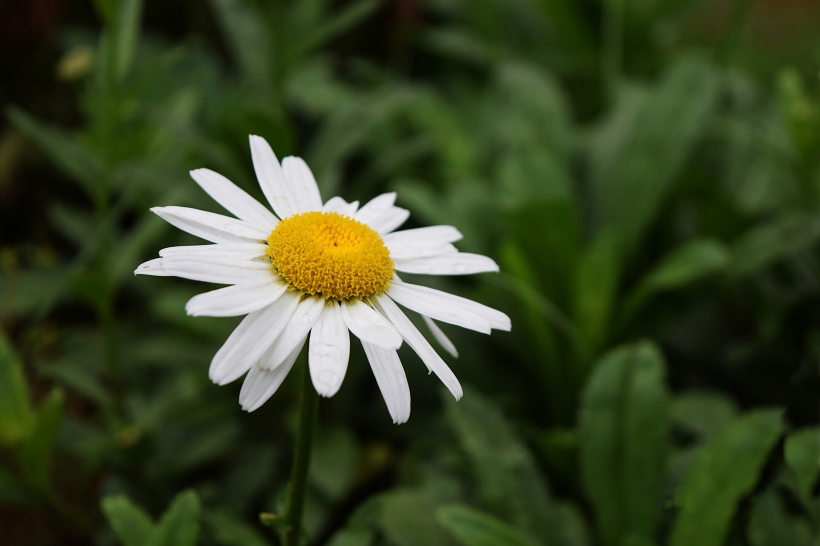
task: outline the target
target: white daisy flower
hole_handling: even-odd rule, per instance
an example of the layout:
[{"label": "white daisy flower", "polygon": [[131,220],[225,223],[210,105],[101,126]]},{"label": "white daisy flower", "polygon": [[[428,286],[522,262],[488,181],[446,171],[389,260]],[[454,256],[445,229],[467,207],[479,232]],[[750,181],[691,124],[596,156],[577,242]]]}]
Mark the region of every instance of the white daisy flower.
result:
[{"label": "white daisy flower", "polygon": [[178,277],[230,286],[192,297],[185,307],[188,315],[220,317],[247,315],[212,359],[209,377],[222,386],[246,374],[239,401],[245,411],[255,411],[274,394],[287,375],[308,339],[309,369],[315,390],[324,397],[333,396],[339,389],[347,371],[351,331],[361,342],[394,423],[406,423],[410,413],[410,391],[397,351],[405,340],[458,400],[463,389],[451,370],[397,304],[421,314],[435,339],[455,357],[456,348],[432,320],[449,323],[489,334],[491,329],[510,330],[510,319],[499,311],[454,295],[401,281],[396,273],[459,275],[499,271],[496,262],[484,256],[460,252],[451,244],[463,237],[454,226],[441,226],[394,231],[408,219],[409,211],[395,206],[396,193],[382,194],[361,207],[335,196],[323,204],[314,176],[302,158],[286,157],[280,164],[267,142],[259,136],[249,137],[254,168],[265,197],[273,208],[273,213],[226,178],[208,169],[191,170],[191,177],[235,218],[184,207],[157,207],[150,210],[174,226],[215,244],[166,248],[159,252],[160,257],[140,265],[134,274]]}]

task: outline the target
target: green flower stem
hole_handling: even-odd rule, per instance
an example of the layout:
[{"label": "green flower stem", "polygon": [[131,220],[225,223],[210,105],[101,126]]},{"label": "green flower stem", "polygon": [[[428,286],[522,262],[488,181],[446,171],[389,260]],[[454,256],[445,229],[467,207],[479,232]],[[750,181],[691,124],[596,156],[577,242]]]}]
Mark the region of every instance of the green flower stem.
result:
[{"label": "green flower stem", "polygon": [[300,542],[302,515],[313,440],[313,433],[318,407],[318,396],[312,384],[307,359],[303,358],[301,364],[302,369],[299,423],[291,475],[286,515],[288,527],[285,533],[285,546],[298,546]]}]

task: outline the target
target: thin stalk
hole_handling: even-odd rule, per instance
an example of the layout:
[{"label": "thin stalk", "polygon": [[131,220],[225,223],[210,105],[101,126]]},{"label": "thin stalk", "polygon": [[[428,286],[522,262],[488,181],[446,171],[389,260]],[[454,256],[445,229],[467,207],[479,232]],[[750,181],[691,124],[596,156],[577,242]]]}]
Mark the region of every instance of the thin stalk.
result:
[{"label": "thin stalk", "polygon": [[301,363],[302,371],[299,422],[292,468],[286,514],[288,527],[285,533],[285,546],[298,546],[300,542],[302,515],[313,440],[313,435],[318,406],[318,396],[312,384],[307,360],[303,358]]}]

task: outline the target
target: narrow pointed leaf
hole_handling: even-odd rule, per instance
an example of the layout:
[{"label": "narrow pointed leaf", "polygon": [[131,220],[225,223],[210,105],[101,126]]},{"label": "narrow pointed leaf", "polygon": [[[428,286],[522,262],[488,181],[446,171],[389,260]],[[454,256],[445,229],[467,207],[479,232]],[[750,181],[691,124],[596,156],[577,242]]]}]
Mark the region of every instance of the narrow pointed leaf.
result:
[{"label": "narrow pointed leaf", "polygon": [[148,546],[194,546],[197,542],[199,531],[200,503],[196,493],[187,490],[176,497],[157,525],[157,529]]},{"label": "narrow pointed leaf", "polygon": [[812,490],[820,475],[820,428],[812,427],[797,431],[789,435],[785,442],[784,451],[786,463],[796,476],[801,494],[807,499],[811,497]]},{"label": "narrow pointed leaf", "polygon": [[557,531],[552,525],[556,510],[547,485],[536,464],[532,453],[516,433],[513,426],[493,403],[473,390],[465,389],[465,395],[460,402],[449,401],[447,414],[448,419],[469,459],[477,482],[479,495],[489,508],[531,535],[541,537],[554,535]]},{"label": "narrow pointed leaf", "polygon": [[28,390],[21,365],[8,342],[0,334],[0,444],[11,445],[17,442],[26,435],[33,422],[33,417],[29,399]]},{"label": "narrow pointed leaf", "polygon": [[439,509],[436,513],[436,518],[456,539],[458,543],[464,546],[538,546],[535,542],[515,528],[493,516],[462,505],[449,505]]},{"label": "narrow pointed leaf", "polygon": [[133,503],[125,496],[119,495],[106,497],[102,500],[101,508],[107,519],[123,546],[148,546],[155,532],[155,525],[143,509]]},{"label": "narrow pointed leaf", "polygon": [[651,343],[640,343],[613,350],[598,363],[583,395],[580,418],[581,438],[581,458],[583,481],[595,513],[602,542],[606,545],[617,546],[627,537],[650,540],[654,537],[659,521],[666,463],[666,446],[668,441],[670,404],[665,385],[665,364],[658,350]]},{"label": "narrow pointed leaf", "polygon": [[770,452],[781,435],[784,427],[780,410],[758,410],[749,413],[727,428],[704,447],[692,467],[686,480],[676,494],[676,503],[679,509],[670,540],[670,546],[720,546],[723,542],[738,504],[754,487]]}]

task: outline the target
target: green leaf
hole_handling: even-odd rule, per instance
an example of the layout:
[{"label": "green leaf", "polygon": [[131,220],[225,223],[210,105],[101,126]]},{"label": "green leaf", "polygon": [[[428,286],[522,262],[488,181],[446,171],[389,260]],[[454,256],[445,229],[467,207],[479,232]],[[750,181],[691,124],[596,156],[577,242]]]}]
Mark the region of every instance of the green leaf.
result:
[{"label": "green leaf", "polygon": [[64,396],[60,390],[55,389],[50,394],[40,408],[34,424],[29,433],[18,446],[21,462],[31,477],[39,484],[47,486],[49,477],[49,465],[53,448],[63,422],[64,410]]},{"label": "green leaf", "polygon": [[112,401],[110,396],[101,383],[96,373],[89,369],[85,362],[75,362],[68,359],[60,362],[43,365],[39,370],[45,375],[59,382],[103,407],[109,407]]},{"label": "green leaf", "polygon": [[224,500],[221,506],[232,513],[246,513],[256,498],[266,490],[278,465],[278,446],[270,445],[262,445],[251,449],[243,450],[242,458],[234,458],[230,468],[226,473],[221,490]]},{"label": "green leaf", "polygon": [[92,0],[98,13],[98,15],[104,22],[113,20],[116,9],[116,0]]},{"label": "green leaf", "polygon": [[156,531],[156,527],[147,514],[138,506],[134,504],[123,495],[105,497],[100,504],[102,510],[123,546],[148,546]]},{"label": "green leaf", "polygon": [[101,34],[98,50],[101,58],[100,65],[100,74],[104,83],[109,86],[120,85],[131,68],[139,40],[140,21],[143,7],[143,0],[116,0],[105,8],[100,10],[106,24],[105,29]]},{"label": "green leaf", "polygon": [[344,528],[336,533],[328,544],[331,546],[371,546],[372,542],[381,522],[384,504],[384,499],[382,495],[371,496],[371,497],[358,506],[347,522]]},{"label": "green leaf", "polygon": [[556,520],[558,523],[556,527],[558,531],[550,540],[548,544],[556,544],[562,546],[590,546],[593,542],[590,537],[590,526],[581,510],[574,503],[565,501],[566,502],[559,502]]},{"label": "green leaf", "polygon": [[[540,202],[557,202],[565,206],[569,204],[575,214],[572,198],[573,184],[568,164],[565,159],[553,151],[535,148],[525,151],[510,151],[498,162],[497,183],[499,204],[505,208],[512,209],[517,213],[516,209],[529,207]],[[558,237],[547,231],[537,231],[538,235]],[[547,222],[552,220],[550,216],[546,215],[538,219]],[[565,215],[556,220],[565,222]],[[571,238],[568,243],[573,243]]]},{"label": "green leaf", "polygon": [[101,171],[97,158],[92,155],[71,136],[55,128],[50,127],[43,124],[17,108],[11,107],[6,111],[10,120],[14,124],[36,143],[58,168],[81,185],[89,196],[94,197],[97,192],[101,177]]},{"label": "green leaf", "polygon": [[551,298],[565,298],[569,283],[579,258],[582,226],[576,203],[571,200],[556,200],[536,201],[529,199],[526,205],[519,206],[505,215],[507,230],[526,253],[526,257],[538,273],[538,279]]},{"label": "green leaf", "polygon": [[211,4],[229,47],[231,48],[235,63],[239,68],[244,79],[253,85],[256,91],[262,94],[269,92],[273,84],[273,73],[274,63],[272,62],[270,37],[266,28],[263,24],[264,18],[252,9],[246,0],[211,0]]},{"label": "green leaf", "polygon": [[34,420],[32,413],[27,386],[20,362],[5,338],[0,333],[0,443],[7,445],[15,444],[28,434]]},{"label": "green leaf", "polygon": [[331,65],[327,59],[318,58],[294,67],[288,79],[286,92],[288,104],[317,117],[327,115],[348,105],[356,100],[357,92],[342,81],[336,79]]},{"label": "green leaf", "polygon": [[675,424],[698,436],[702,442],[709,441],[734,422],[739,417],[739,411],[732,399],[722,395],[704,392],[688,392],[675,397],[672,403],[672,418]]},{"label": "green leaf", "polygon": [[448,546],[449,542],[447,534],[434,518],[435,505],[421,492],[409,490],[399,490],[382,495],[381,518],[381,528],[389,542],[397,546]]},{"label": "green leaf", "polygon": [[553,525],[556,516],[556,510],[545,480],[541,474],[529,449],[515,432],[513,426],[490,400],[471,389],[465,389],[465,396],[458,402],[448,401],[447,417],[471,463],[476,477],[481,498],[492,511],[533,536],[548,537],[560,531]]},{"label": "green leaf", "polygon": [[335,112],[329,117],[312,143],[308,153],[309,161],[322,194],[335,192],[338,182],[339,172],[345,159],[360,147],[376,128],[390,121],[416,97],[416,93],[408,88],[396,87],[377,92],[360,95],[357,101],[342,109]]},{"label": "green leaf", "polygon": [[[504,62],[497,70],[493,90],[493,116],[489,121],[493,125],[492,136],[499,141],[499,145],[520,150],[526,149],[534,155],[555,154],[551,161],[558,166],[558,171],[568,171],[567,166],[561,163],[569,156],[573,136],[567,101],[562,88],[549,73],[534,65],[517,62]],[[547,179],[537,181],[543,186],[553,185],[557,181]],[[571,183],[567,172],[564,177]],[[562,188],[565,192],[571,188]]]},{"label": "green leaf", "polygon": [[45,268],[22,271],[12,271],[0,276],[0,298],[2,302],[2,315],[22,315],[32,313],[40,317],[45,316],[51,309],[68,291],[71,272],[65,267],[54,266]]},{"label": "green leaf", "polygon": [[49,218],[62,237],[68,238],[78,246],[82,246],[95,236],[95,231],[94,220],[91,214],[76,208],[57,204],[49,208]]},{"label": "green leaf", "polygon": [[359,448],[352,434],[347,428],[337,427],[330,430],[320,430],[317,434],[314,443],[309,472],[310,483],[318,488],[330,499],[338,500],[342,498],[349,488],[358,467],[360,457]]},{"label": "green leaf", "polygon": [[462,29],[454,28],[443,28],[435,27],[426,30],[421,33],[418,39],[419,44],[426,49],[429,49],[440,56],[449,57],[457,61],[480,66],[488,65],[493,60],[493,53],[483,42]]},{"label": "green leaf", "polygon": [[[556,349],[556,342],[553,327],[547,319],[551,318],[536,308],[533,298],[520,293],[520,300],[529,304],[521,307],[520,311],[524,316],[529,335],[537,352],[537,358],[528,359],[526,363],[531,368],[531,372],[541,383],[541,388],[547,395],[551,413],[558,422],[566,422],[564,415],[569,413],[566,409],[567,404],[564,399],[568,393],[561,378],[563,371]],[[498,279],[503,282],[508,279],[512,285],[509,290],[538,292],[539,283],[535,277],[534,272],[521,250],[521,246],[511,241],[502,246],[499,253],[504,274]]]},{"label": "green leaf", "polygon": [[[462,125],[462,121],[450,104],[434,93],[416,93],[408,109],[408,116],[411,124],[421,130],[432,143],[441,164],[440,168],[447,178],[458,180],[462,178],[474,176],[478,160],[475,142],[475,135],[468,133]],[[467,187],[473,191],[484,186],[472,184]],[[425,188],[430,189],[429,184],[425,184]]]},{"label": "green leaf", "polygon": [[162,233],[166,232],[167,224],[161,221],[153,215],[142,217],[139,222],[121,241],[117,247],[111,265],[111,281],[116,285],[133,276],[133,271],[140,260],[145,254],[145,249],[156,241]]},{"label": "green leaf", "polygon": [[695,239],[671,251],[640,283],[627,300],[623,314],[629,317],[652,295],[658,292],[670,290],[683,287],[706,276],[716,273],[725,268],[730,263],[730,252],[723,244],[717,241],[706,239]]},{"label": "green leaf", "polygon": [[754,228],[745,234],[734,246],[732,250],[732,265],[729,271],[732,277],[737,278],[753,274],[779,260],[813,245],[820,239],[820,215],[792,214],[765,225]]},{"label": "green leaf", "polygon": [[612,116],[590,141],[593,213],[598,232],[604,230],[613,232],[624,245],[624,251],[630,251],[657,214],[664,200],[676,181],[688,157],[707,127],[718,95],[719,76],[711,66],[698,60],[686,59],[672,66],[657,87],[649,91],[624,93]]},{"label": "green leaf", "polygon": [[140,20],[143,7],[143,0],[123,0],[119,2],[114,39],[115,54],[114,59],[115,75],[118,81],[122,81],[131,67],[139,39]]},{"label": "green leaf", "polygon": [[747,530],[747,537],[751,546],[810,546],[812,537],[812,526],[806,518],[790,514],[776,488],[772,487],[767,490],[754,504],[751,510]]},{"label": "green leaf", "polygon": [[645,342],[619,348],[607,354],[596,366],[583,395],[580,413],[581,460],[583,481],[597,518],[600,536],[605,545],[616,546],[629,535],[635,540],[654,538],[659,520],[666,462],[669,427],[669,400],[665,384],[665,362],[654,345]]},{"label": "green leaf", "polygon": [[778,96],[781,116],[791,138],[791,142],[800,155],[804,159],[808,162],[816,153],[818,142],[818,130],[820,126],[820,108],[815,99],[816,95],[809,91],[800,70],[792,66],[787,66],[780,69],[777,78]]},{"label": "green leaf", "polygon": [[381,3],[380,0],[361,0],[351,3],[317,27],[303,42],[295,46],[292,56],[296,57],[304,55],[348,30],[372,14]]},{"label": "green leaf", "polygon": [[492,516],[462,505],[448,505],[437,510],[436,517],[441,524],[464,546],[535,546],[536,543],[515,528]]},{"label": "green leaf", "polygon": [[203,522],[218,543],[228,546],[266,546],[270,543],[260,532],[240,519],[224,511],[208,511],[203,516]]},{"label": "green leaf", "polygon": [[799,200],[799,177],[793,168],[793,153],[784,139],[782,113],[771,107],[753,116],[741,116],[721,124],[720,131],[726,142],[724,157],[725,166],[724,185],[734,207],[741,213],[750,217],[763,217],[791,207]]},{"label": "green leaf", "polygon": [[820,474],[820,428],[812,427],[793,432],[787,437],[784,448],[784,452],[786,463],[791,470],[796,475],[800,492],[806,499],[811,498],[813,489]]},{"label": "green leaf", "polygon": [[[106,497],[102,503],[102,509],[112,527],[124,546],[195,546],[199,535],[200,504],[196,492],[186,491],[177,496],[157,524],[152,523],[150,517],[140,508],[123,496]],[[255,546],[253,542],[244,543]]]},{"label": "green leaf", "polygon": [[782,412],[777,410],[759,410],[748,413],[717,436],[702,449],[685,482],[676,494],[676,503],[680,508],[674,524],[669,546],[721,546],[736,508],[741,499],[752,490],[771,450],[783,432]]},{"label": "green leaf", "polygon": [[[210,421],[206,434],[201,431],[188,430],[178,431],[174,443],[181,452],[172,449],[162,454],[169,471],[180,473],[206,464],[220,457],[236,444],[241,434],[239,424],[235,421],[230,420],[218,421]],[[166,424],[164,428],[166,433],[174,429]],[[173,397],[168,401],[172,404]],[[168,394],[173,396],[173,392]]]},{"label": "green leaf", "polygon": [[100,266],[90,269],[79,269],[74,271],[71,280],[70,288],[74,296],[81,301],[94,308],[98,309],[103,308],[112,296],[112,287],[109,281],[108,272]]},{"label": "green leaf", "polygon": [[185,491],[177,496],[159,521],[155,532],[147,546],[195,546],[199,535],[199,519],[201,509],[199,499],[194,491]]},{"label": "green leaf", "polygon": [[574,321],[589,346],[594,352],[605,343],[608,333],[611,313],[616,295],[620,277],[621,261],[620,251],[614,233],[606,232],[594,240],[585,251],[579,261],[573,287],[574,302]]}]

